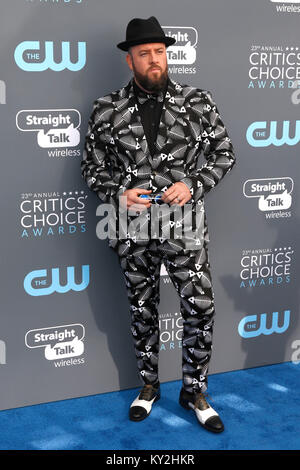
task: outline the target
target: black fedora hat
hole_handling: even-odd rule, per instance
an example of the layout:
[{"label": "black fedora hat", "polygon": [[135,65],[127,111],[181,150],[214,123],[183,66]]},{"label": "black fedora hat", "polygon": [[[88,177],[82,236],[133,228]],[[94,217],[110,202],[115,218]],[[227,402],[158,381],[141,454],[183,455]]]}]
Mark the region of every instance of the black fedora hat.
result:
[{"label": "black fedora hat", "polygon": [[124,51],[128,51],[129,47],[140,44],[156,42],[160,42],[164,43],[168,47],[176,42],[175,38],[170,37],[165,35],[165,34],[157,19],[153,15],[147,19],[138,18],[134,18],[128,23],[126,31],[126,40],[117,44],[117,47]]}]

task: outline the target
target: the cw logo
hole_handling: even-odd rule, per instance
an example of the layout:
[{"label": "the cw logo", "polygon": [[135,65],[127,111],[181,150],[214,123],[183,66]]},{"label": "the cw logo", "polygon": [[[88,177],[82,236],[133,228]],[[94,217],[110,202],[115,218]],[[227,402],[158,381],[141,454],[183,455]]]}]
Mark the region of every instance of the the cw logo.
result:
[{"label": "the cw logo", "polygon": [[[54,62],[53,45],[53,41],[45,41],[45,48],[44,53],[45,59],[41,62],[37,62],[40,58],[40,52],[31,52],[34,51],[40,51],[40,41],[22,41],[16,48],[14,54],[15,62],[22,70],[29,71],[44,71],[49,68],[54,71],[61,71],[65,69],[72,71],[77,71],[82,69],[86,62],[86,42],[78,42],[78,59],[76,63],[70,61],[70,42],[66,41],[62,41],[61,54],[61,63]],[[22,57],[25,53],[27,61]]]},{"label": "the cw logo", "polygon": [[24,280],[24,289],[29,295],[36,296],[49,295],[53,293],[53,292],[62,293],[68,292],[69,290],[78,291],[82,291],[88,286],[89,282],[89,265],[82,265],[82,280],[80,284],[75,284],[74,270],[74,266],[67,266],[67,282],[64,286],[60,284],[59,275],[59,268],[51,268],[51,285],[47,287],[42,287],[48,285],[47,269],[35,270],[27,274]]},{"label": "the cw logo", "polygon": [[[289,326],[290,318],[290,310],[284,310],[284,323],[280,328],[278,325],[278,312],[272,312],[272,324],[270,328],[267,328],[267,314],[265,313],[261,314],[259,323],[258,325],[257,315],[250,315],[243,318],[240,322],[238,326],[238,331],[240,335],[245,338],[256,337],[262,334],[265,335],[269,335],[273,333],[282,333],[286,331]],[[245,328],[247,324],[247,331]]]},{"label": "the cw logo", "polygon": [[294,137],[290,137],[290,121],[283,121],[282,130],[282,135],[279,139],[277,136],[279,132],[277,128],[277,121],[270,121],[270,128],[268,134],[266,130],[267,126],[267,122],[263,121],[253,122],[248,128],[246,133],[246,137],[249,144],[254,147],[266,147],[272,145],[277,146],[281,146],[285,144],[292,146],[297,145],[300,140],[300,120],[296,120]]}]

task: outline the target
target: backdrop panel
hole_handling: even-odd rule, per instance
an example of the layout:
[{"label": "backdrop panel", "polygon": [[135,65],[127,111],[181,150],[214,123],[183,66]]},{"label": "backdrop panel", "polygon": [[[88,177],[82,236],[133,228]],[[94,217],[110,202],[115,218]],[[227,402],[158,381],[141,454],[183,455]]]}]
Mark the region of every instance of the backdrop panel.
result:
[{"label": "backdrop panel", "polygon": [[[131,335],[129,306],[125,286],[115,253],[96,234],[98,200],[81,178],[80,167],[88,119],[95,99],[127,84],[131,75],[123,53],[115,45],[125,38],[125,26],[133,16],[142,17],[157,16],[167,34],[176,37],[177,43],[168,49],[169,74],[174,80],[211,91],[234,145],[237,162],[232,172],[204,199],[210,235],[210,255],[216,307],[213,351],[210,374],[299,359],[300,338],[298,284],[299,203],[297,207],[300,168],[299,157],[300,122],[299,118],[299,1],[251,0],[212,0],[205,2],[171,0],[144,2],[137,0],[83,0],[79,1],[3,0],[1,4],[0,27],[1,48],[0,53],[1,210],[2,216],[1,243],[1,301],[0,368],[1,385],[0,410],[140,386]],[[160,381],[181,379],[181,340],[182,326],[178,297],[163,266],[161,272],[160,333]]]}]

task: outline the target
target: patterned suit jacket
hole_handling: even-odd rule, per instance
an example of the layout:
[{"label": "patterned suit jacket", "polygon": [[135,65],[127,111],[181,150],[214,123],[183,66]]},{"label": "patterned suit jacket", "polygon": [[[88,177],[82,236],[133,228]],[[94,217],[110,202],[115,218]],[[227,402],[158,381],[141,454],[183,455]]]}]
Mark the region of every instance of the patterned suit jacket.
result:
[{"label": "patterned suit jacket", "polygon": [[[151,157],[133,89],[133,76],[127,85],[94,101],[91,115],[90,115],[81,165],[81,173],[89,188],[96,193],[102,202],[111,203],[117,210],[119,198],[126,189],[136,188],[151,189],[154,194],[165,191],[176,182],[182,181],[189,187],[192,197],[188,202],[191,206],[194,214],[197,205],[203,213],[203,220],[197,245],[202,243],[206,224],[203,196],[218,184],[223,177],[231,170],[236,161],[232,144],[210,91],[179,83],[169,77],[156,143],[156,153]],[[183,239],[176,241],[177,253],[186,247]],[[198,159],[202,151],[206,161],[201,167],[197,167]],[[114,247],[118,244],[116,240],[110,240],[109,245]]]}]

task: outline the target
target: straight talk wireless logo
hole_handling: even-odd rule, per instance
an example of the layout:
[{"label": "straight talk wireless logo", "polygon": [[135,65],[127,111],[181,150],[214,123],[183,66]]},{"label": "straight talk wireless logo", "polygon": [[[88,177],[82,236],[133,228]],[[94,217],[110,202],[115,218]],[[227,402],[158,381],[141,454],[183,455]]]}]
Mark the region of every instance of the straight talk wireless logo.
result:
[{"label": "straight talk wireless logo", "polygon": [[196,28],[189,26],[163,26],[166,36],[172,37],[176,39],[176,44],[169,46],[166,50],[167,54],[168,66],[170,74],[195,74],[197,71],[194,65],[196,61],[196,51],[198,40],[198,32]]},{"label": "straight talk wireless logo", "polygon": [[52,362],[55,367],[61,367],[84,364],[86,362],[84,357],[78,358],[84,354],[84,344],[83,340],[85,336],[85,327],[81,324],[70,324],[68,325],[63,325],[36,329],[28,331],[25,336],[25,345],[30,349],[41,349],[44,353],[45,359]]},{"label": "straight talk wireless logo", "polygon": [[72,157],[81,156],[80,149],[72,149],[80,145],[80,133],[79,129],[81,122],[81,116],[78,110],[74,109],[46,109],[44,110],[22,110],[17,113],[16,118],[16,127],[22,132],[28,132],[35,133],[38,146],[43,149],[48,149],[48,157]]},{"label": "straight talk wireless logo", "polygon": [[270,0],[274,5],[278,13],[300,13],[300,0]]},{"label": "straight talk wireless logo", "polygon": [[243,193],[246,198],[256,198],[258,209],[265,214],[266,219],[283,218],[291,218],[291,213],[290,209],[292,202],[292,193],[294,185],[294,180],[290,177],[277,177],[279,178],[250,179],[245,181],[243,188]]}]

